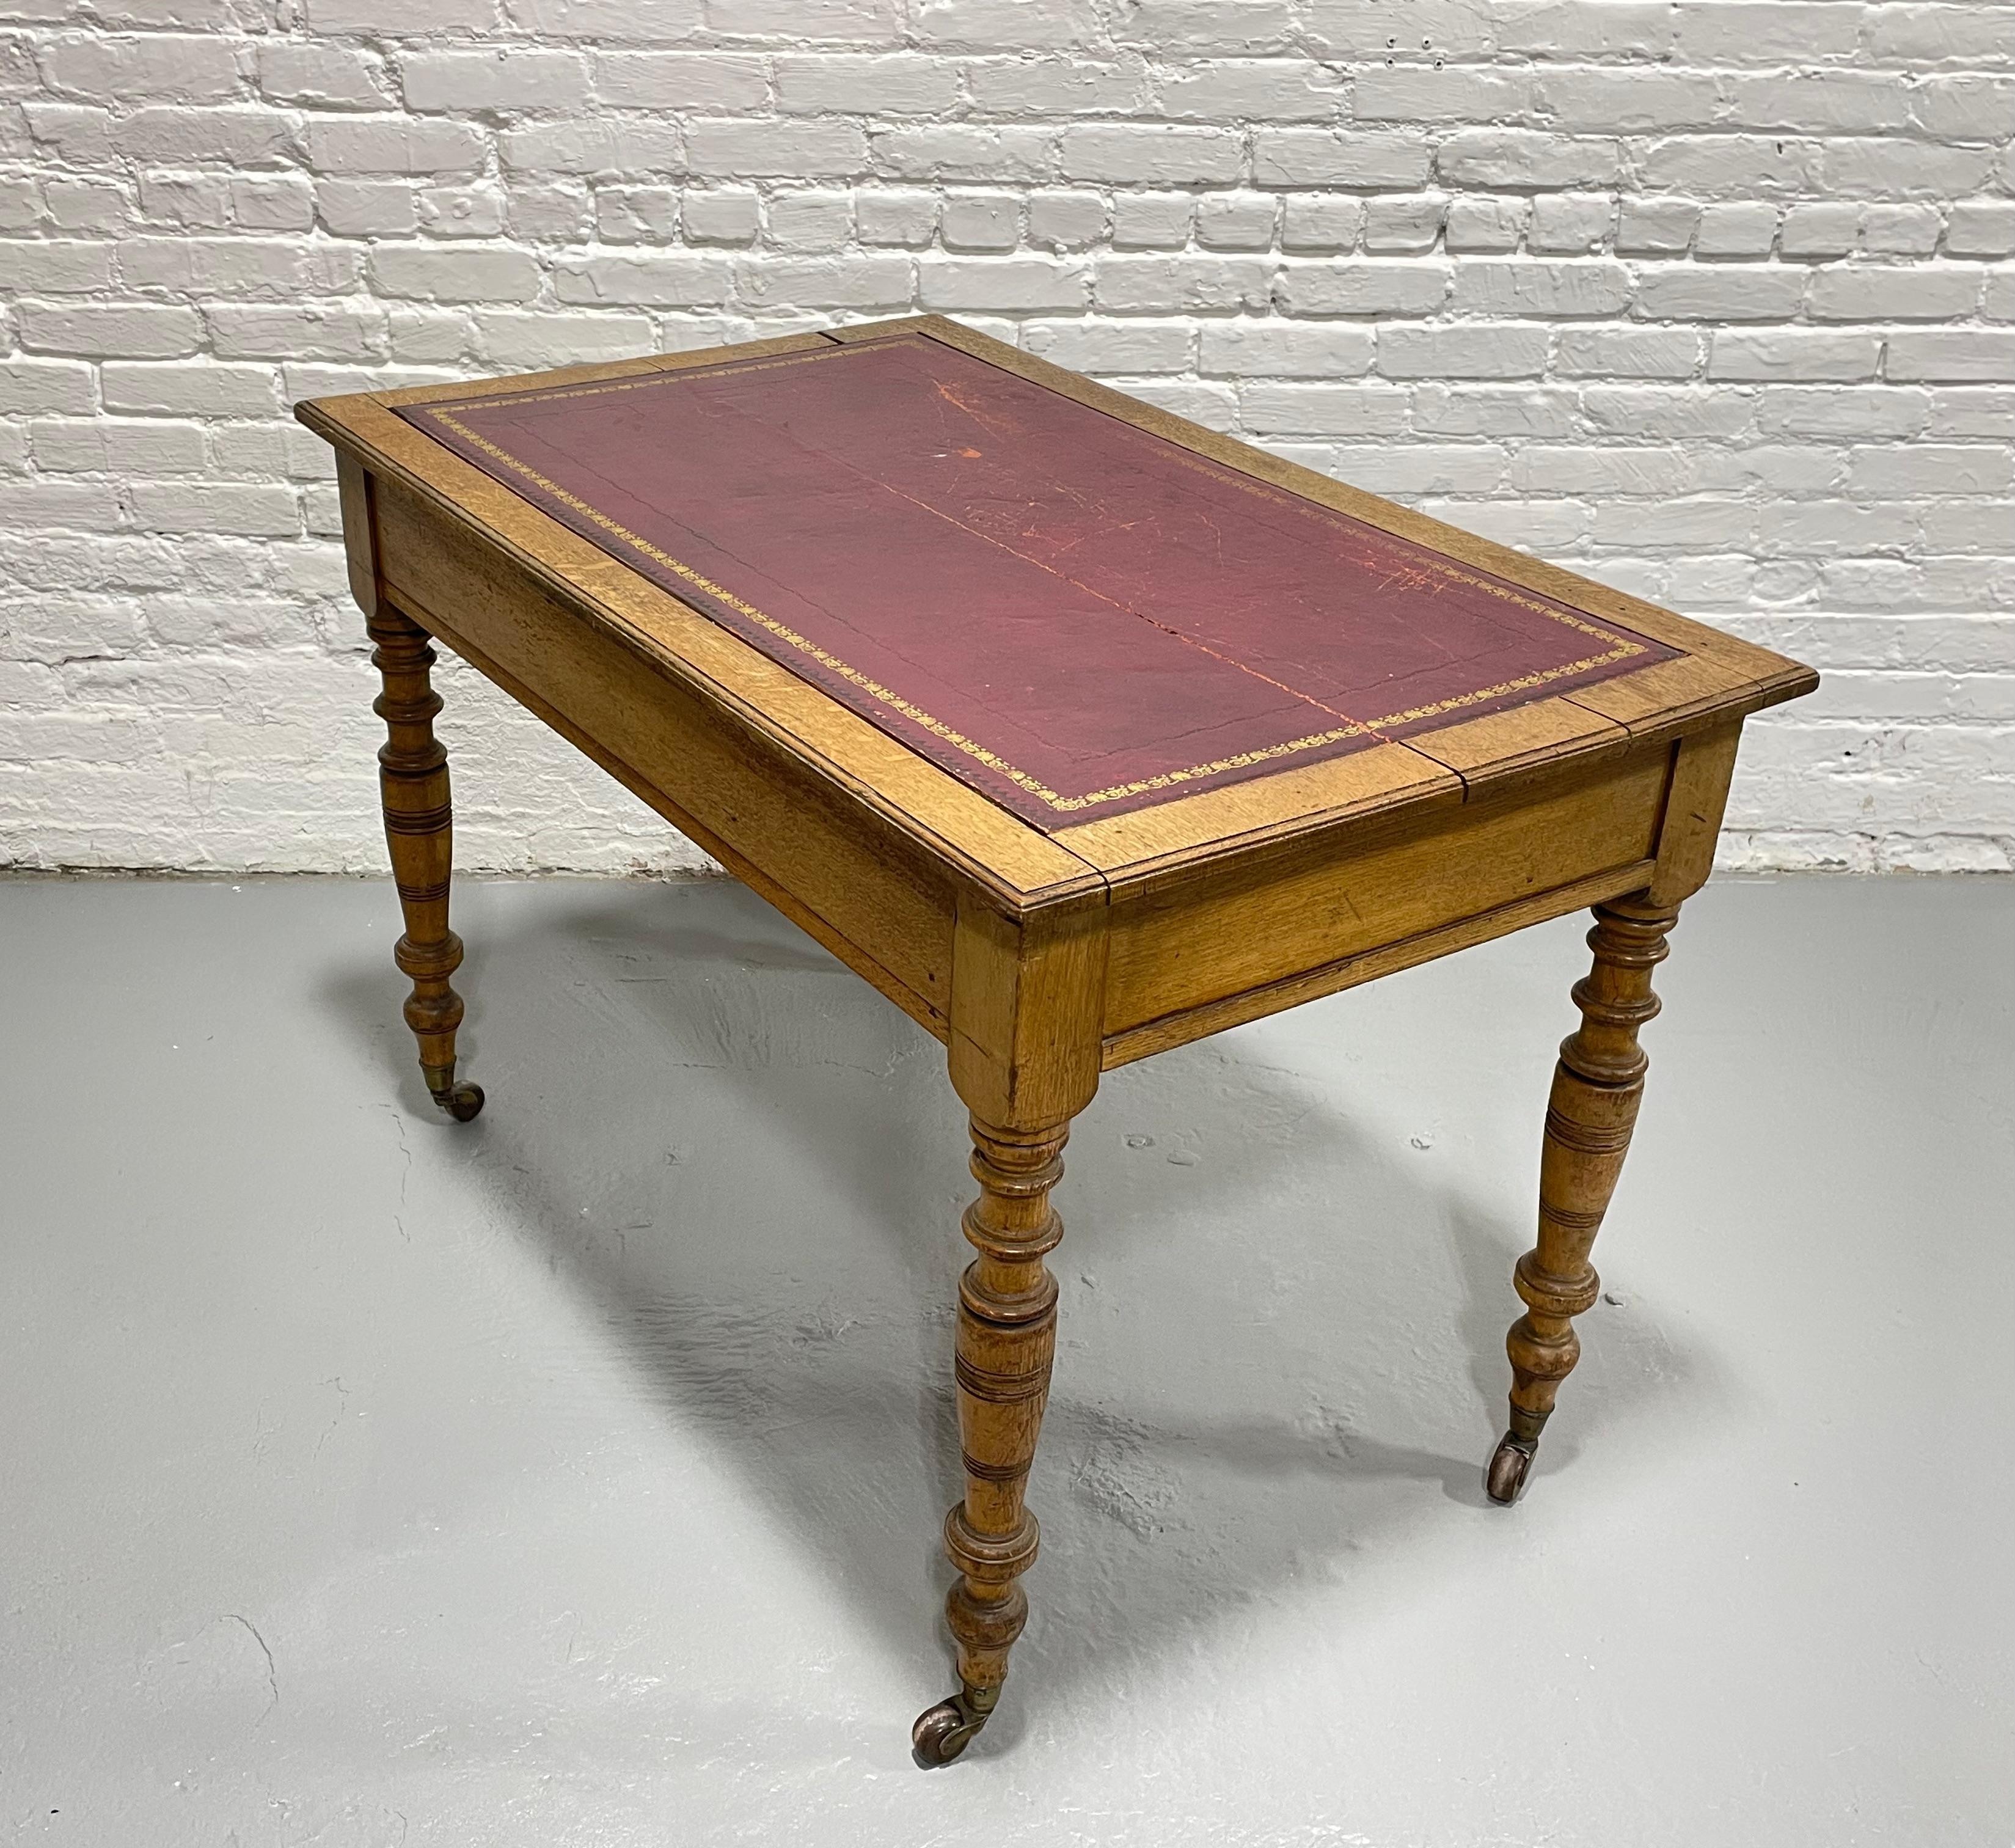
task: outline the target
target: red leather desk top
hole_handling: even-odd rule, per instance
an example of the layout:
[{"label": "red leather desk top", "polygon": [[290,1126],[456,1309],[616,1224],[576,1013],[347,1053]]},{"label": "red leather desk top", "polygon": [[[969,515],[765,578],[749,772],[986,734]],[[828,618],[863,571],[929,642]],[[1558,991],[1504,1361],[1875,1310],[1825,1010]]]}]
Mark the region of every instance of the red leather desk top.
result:
[{"label": "red leather desk top", "polygon": [[1563,692],[1672,657],[1674,649],[1245,475],[939,342],[910,335],[605,382],[400,407],[401,417],[1003,807],[1047,831],[1344,753]]}]

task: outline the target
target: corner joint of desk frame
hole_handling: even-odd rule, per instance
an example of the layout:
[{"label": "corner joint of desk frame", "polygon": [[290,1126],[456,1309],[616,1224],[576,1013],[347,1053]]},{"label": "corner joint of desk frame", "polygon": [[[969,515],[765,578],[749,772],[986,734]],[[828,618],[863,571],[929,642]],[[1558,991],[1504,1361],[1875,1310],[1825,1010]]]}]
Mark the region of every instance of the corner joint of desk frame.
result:
[{"label": "corner joint of desk frame", "polygon": [[955,917],[948,1024],[949,1061],[954,1085],[975,1116],[1004,1128],[1035,1131],[1068,1122],[1095,1094],[1102,1063],[1109,895],[1103,881],[1054,901],[1017,911],[997,907],[976,893],[961,896]]},{"label": "corner joint of desk frame", "polygon": [[1670,764],[1654,848],[1654,871],[1647,893],[1654,903],[1676,904],[1700,890],[1710,876],[1739,748],[1744,717],[1738,714],[1711,728],[1684,734],[1672,740]]},{"label": "corner joint of desk frame", "polygon": [[377,615],[380,599],[378,534],[372,478],[358,460],[340,445],[336,451],[338,491],[348,580],[352,595],[368,621]]}]

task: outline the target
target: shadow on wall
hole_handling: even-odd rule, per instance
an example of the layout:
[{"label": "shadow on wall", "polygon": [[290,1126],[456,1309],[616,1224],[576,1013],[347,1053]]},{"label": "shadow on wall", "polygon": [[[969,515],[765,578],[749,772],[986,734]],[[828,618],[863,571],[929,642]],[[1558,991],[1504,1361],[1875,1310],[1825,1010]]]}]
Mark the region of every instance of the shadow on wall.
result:
[{"label": "shadow on wall", "polygon": [[[962,1116],[934,1041],[742,886],[725,883],[577,886],[566,906],[523,904],[522,888],[467,885],[457,898],[468,942],[466,1068],[490,1092],[486,1116],[464,1129],[501,1224],[587,1300],[643,1393],[686,1429],[699,1429],[895,1649],[917,1655],[919,1705],[939,1691],[933,1612],[948,1579],[936,1533],[959,1487],[950,1378],[959,1212],[970,1195]],[[1487,1207],[1424,1184],[1401,1138],[1370,1134],[1384,1075],[1353,1058],[1313,1074],[1270,1064],[1259,1030],[1245,1030],[1115,1073],[1076,1127],[1060,1199],[1068,1232],[1053,1261],[1063,1294],[1056,1379],[1030,1497],[1043,1523],[1044,1557],[1030,1580],[1034,1617],[1016,1659],[1051,1695],[1161,1654],[1240,1609],[1292,1601],[1312,1580],[1345,1588],[1366,1553],[1405,1551],[1431,1526],[1485,1515],[1480,1471],[1500,1426],[1512,1260],[1530,1239],[1531,1206],[1510,1188]],[[1642,1324],[1594,1341],[1542,1472],[1571,1462],[1579,1438],[1685,1386],[1697,1364]],[[433,1120],[398,1015],[399,979],[360,959],[325,992],[347,1026],[374,1041],[409,1115]],[[1004,1750],[1019,1730],[1010,1706],[981,1743]],[[1537,1135],[1539,1095],[1517,1104]],[[1320,1005],[1348,1020],[1350,995]]]}]

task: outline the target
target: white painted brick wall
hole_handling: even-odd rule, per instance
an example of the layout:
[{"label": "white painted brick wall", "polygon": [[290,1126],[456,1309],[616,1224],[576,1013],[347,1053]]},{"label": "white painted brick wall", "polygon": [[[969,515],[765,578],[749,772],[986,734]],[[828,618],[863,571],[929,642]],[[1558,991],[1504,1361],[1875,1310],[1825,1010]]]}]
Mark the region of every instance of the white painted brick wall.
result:
[{"label": "white painted brick wall", "polygon": [[[295,397],[713,343],[924,307],[944,310],[1209,423],[1800,656],[1827,671],[1820,694],[1753,727],[1724,857],[1745,866],[2006,868],[2015,842],[2015,5],[1819,0],[0,0],[0,862],[220,869],[378,868],[369,675],[343,581],[326,452],[286,416]],[[693,863],[656,819],[465,671],[444,672],[465,865],[615,870]]]}]

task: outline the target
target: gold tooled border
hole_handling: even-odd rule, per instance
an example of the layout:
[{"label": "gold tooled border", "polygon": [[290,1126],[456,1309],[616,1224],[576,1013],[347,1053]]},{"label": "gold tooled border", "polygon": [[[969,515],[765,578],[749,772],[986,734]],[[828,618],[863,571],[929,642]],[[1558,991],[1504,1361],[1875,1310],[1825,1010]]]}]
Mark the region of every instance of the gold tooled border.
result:
[{"label": "gold tooled border", "polygon": [[[1367,721],[1357,721],[1277,744],[1074,796],[1056,791],[620,523],[474,430],[444,406],[413,406],[607,533],[857,687],[875,699],[1060,811],[1072,811],[1272,760],[1536,687],[1646,652],[1643,645],[1614,635],[1563,607],[1551,606],[1424,552],[1421,562],[1429,570],[1523,606],[1615,645],[1607,652],[1442,701]],[[727,369],[748,371],[803,363],[846,353],[873,351],[892,342],[836,344],[822,351],[645,376],[612,383],[457,402],[454,409],[473,411],[673,383]],[[1177,462],[1270,501],[1320,515],[1327,511],[1229,471],[1221,471],[1177,452]]]}]

